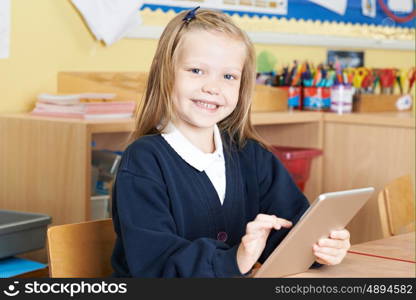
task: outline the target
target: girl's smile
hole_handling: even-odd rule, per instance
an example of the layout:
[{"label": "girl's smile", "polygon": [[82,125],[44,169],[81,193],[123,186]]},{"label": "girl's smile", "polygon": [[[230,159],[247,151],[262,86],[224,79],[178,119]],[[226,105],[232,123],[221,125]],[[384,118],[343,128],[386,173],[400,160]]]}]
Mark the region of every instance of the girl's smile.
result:
[{"label": "girl's smile", "polygon": [[220,106],[220,105],[214,102],[205,100],[195,99],[191,99],[195,104],[197,106],[202,109],[212,112],[216,112]]}]

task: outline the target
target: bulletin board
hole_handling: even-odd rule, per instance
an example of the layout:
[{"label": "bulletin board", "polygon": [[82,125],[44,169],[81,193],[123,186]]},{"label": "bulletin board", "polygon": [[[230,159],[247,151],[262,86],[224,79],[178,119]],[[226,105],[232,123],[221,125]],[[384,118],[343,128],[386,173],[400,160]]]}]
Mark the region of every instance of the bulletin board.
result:
[{"label": "bulletin board", "polygon": [[[413,0],[401,0],[404,1],[409,1],[413,8],[412,12],[406,12],[391,11],[387,2],[396,0],[199,0],[195,1],[181,0],[145,0],[142,9],[161,10],[165,12],[172,10],[176,12],[198,6],[219,9],[231,15],[236,14],[240,16],[278,18],[282,18],[300,20],[308,20],[326,22],[337,22],[355,24],[363,24],[379,26],[410,28],[415,28],[415,5]],[[363,15],[363,6],[371,6],[374,5],[374,16]],[[342,15],[321,5],[325,3],[344,12]]]},{"label": "bulletin board", "polygon": [[[234,22],[247,33],[254,43],[265,44],[277,44],[315,46],[324,46],[334,48],[352,48],[361,49],[365,48],[382,49],[414,50],[415,46],[414,38],[415,34],[414,22],[415,20],[403,23],[396,22],[391,18],[377,5],[374,18],[362,15],[362,4],[366,1],[378,4],[378,1],[386,2],[391,0],[200,0],[195,1],[183,0],[145,0],[139,12],[142,23],[131,30],[126,34],[125,38],[158,39],[166,25],[178,12],[198,6],[205,8],[219,9],[229,14]],[[333,4],[339,1],[345,2],[345,10],[343,15],[320,6],[316,2],[327,1]],[[404,16],[409,14],[398,14]]]}]

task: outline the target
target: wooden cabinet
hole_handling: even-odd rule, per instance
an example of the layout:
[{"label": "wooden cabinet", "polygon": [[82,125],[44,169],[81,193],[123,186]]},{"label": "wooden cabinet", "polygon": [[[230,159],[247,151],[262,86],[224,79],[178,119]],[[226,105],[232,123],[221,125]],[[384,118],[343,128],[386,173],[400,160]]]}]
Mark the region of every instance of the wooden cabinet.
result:
[{"label": "wooden cabinet", "polygon": [[[24,114],[0,116],[0,209],[8,209],[44,213],[52,216],[52,225],[79,222],[89,220],[91,212],[91,153],[93,140],[98,147],[106,147],[110,142],[113,148],[123,149],[123,143],[128,135],[134,128],[133,120],[105,121],[85,121],[65,119],[37,117]],[[45,250],[41,250],[27,256],[28,258],[46,262],[47,258]]]},{"label": "wooden cabinet", "polygon": [[415,120],[411,111],[402,113],[366,113],[341,115],[329,114],[324,114],[324,150],[323,191],[327,192],[332,191],[369,186],[375,187],[376,192],[350,223],[348,227],[351,233],[351,240],[353,244],[383,238],[378,211],[377,194],[388,183],[394,179],[410,173],[415,183]]},{"label": "wooden cabinet", "polygon": [[90,213],[89,201],[91,192],[91,157],[92,141],[97,137],[97,145],[100,145],[104,133],[114,137],[115,144],[121,141],[133,128],[133,121],[102,122],[80,121],[63,119],[34,117],[26,115],[10,115],[0,117],[0,134],[1,138],[0,155],[1,160],[0,177],[0,208],[47,213],[51,216],[53,224],[61,224],[88,220]]},{"label": "wooden cabinet", "polygon": [[[87,121],[40,117],[23,114],[5,115],[0,117],[0,138],[1,142],[0,151],[0,207],[4,209],[13,209],[45,213],[51,215],[53,224],[61,224],[89,220],[90,216],[91,174],[91,151],[94,143],[94,149],[102,149],[123,150],[130,134],[134,127],[134,120],[123,120],[111,121],[105,120]],[[321,147],[319,134],[313,134],[316,128],[320,128],[320,115],[312,113],[300,113],[289,116],[284,113],[258,113],[253,116],[260,133],[271,142],[283,145],[293,145]],[[316,195],[320,190],[310,189],[309,193]],[[309,130],[310,134],[302,133]]]}]

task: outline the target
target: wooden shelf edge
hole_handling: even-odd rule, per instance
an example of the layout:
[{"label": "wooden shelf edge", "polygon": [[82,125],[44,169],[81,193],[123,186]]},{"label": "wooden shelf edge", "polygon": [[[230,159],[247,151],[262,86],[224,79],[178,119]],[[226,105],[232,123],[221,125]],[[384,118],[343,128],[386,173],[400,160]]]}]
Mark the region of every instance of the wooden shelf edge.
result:
[{"label": "wooden shelf edge", "polygon": [[298,111],[293,112],[253,112],[251,115],[253,125],[265,125],[284,124],[299,123],[318,122],[322,120],[322,112],[314,112]]},{"label": "wooden shelf edge", "polygon": [[[322,121],[327,122],[374,125],[400,127],[411,128],[415,128],[415,120],[413,112],[398,112],[376,113],[352,113],[339,115],[339,114],[327,112],[319,112],[297,111],[291,112],[286,111],[282,112],[255,112],[251,113],[251,118],[253,125],[270,125],[316,122]],[[85,125],[90,133],[132,132],[135,127],[135,119],[126,119],[114,120],[110,119],[100,120],[83,120],[63,118],[57,118],[33,116],[27,113],[21,113],[19,114],[2,114],[0,117],[15,118],[26,118],[34,120],[49,121],[68,123],[86,124]]]},{"label": "wooden shelf edge", "polygon": [[410,112],[390,112],[386,113],[357,113],[343,114],[341,115],[333,113],[328,113],[324,114],[323,118],[325,122],[342,123],[358,124],[369,125],[390,126],[394,127],[415,128],[415,120],[414,115]]}]

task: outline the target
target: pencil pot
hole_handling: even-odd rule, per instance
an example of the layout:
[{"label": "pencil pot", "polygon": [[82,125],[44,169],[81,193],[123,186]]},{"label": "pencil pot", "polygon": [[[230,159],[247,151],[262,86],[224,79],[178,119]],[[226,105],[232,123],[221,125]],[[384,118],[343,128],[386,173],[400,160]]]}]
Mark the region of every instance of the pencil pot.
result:
[{"label": "pencil pot", "polygon": [[311,148],[305,148],[282,146],[277,146],[275,145],[271,147],[271,151],[276,155],[289,172],[299,189],[303,191],[310,174],[310,170],[312,159],[322,154],[322,150]]},{"label": "pencil pot", "polygon": [[333,86],[331,89],[331,106],[330,110],[339,114],[352,112],[353,98],[355,90],[353,86],[336,85],[338,86]]},{"label": "pencil pot", "polygon": [[300,108],[301,98],[301,88],[299,87],[294,87],[290,86],[292,87],[288,87],[288,108],[291,109],[296,109]]},{"label": "pencil pot", "polygon": [[330,108],[331,101],[330,96],[330,89],[325,87],[304,87],[303,109],[305,110],[322,111],[328,111]]}]

